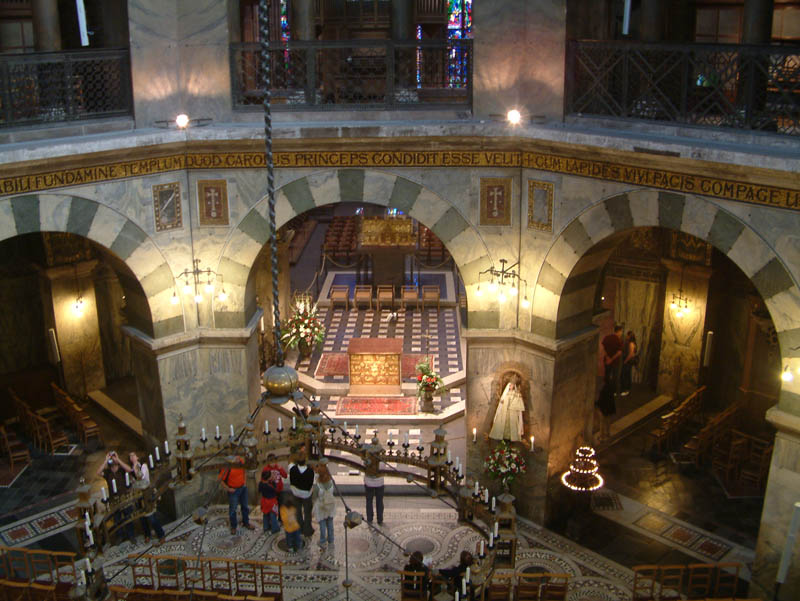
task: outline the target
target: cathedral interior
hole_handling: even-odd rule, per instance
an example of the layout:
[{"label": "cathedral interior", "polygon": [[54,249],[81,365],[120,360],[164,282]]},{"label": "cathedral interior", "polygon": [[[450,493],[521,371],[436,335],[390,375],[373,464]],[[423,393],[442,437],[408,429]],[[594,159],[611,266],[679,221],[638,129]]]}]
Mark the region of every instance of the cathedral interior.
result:
[{"label": "cathedral interior", "polygon": [[[230,0],[0,0],[0,300],[0,592],[9,599],[266,600],[540,599],[578,601],[736,598],[786,601],[800,598],[800,181],[800,2],[794,0]],[[269,532],[259,481],[264,465],[307,465],[320,483],[332,479],[337,504],[327,545],[315,518],[298,552],[283,531]],[[228,476],[243,469],[250,519],[230,520]],[[302,502],[295,479],[286,476],[279,504]],[[466,551],[475,563],[448,581]],[[131,451],[150,472],[125,469]],[[408,568],[417,551],[429,568]]]}]

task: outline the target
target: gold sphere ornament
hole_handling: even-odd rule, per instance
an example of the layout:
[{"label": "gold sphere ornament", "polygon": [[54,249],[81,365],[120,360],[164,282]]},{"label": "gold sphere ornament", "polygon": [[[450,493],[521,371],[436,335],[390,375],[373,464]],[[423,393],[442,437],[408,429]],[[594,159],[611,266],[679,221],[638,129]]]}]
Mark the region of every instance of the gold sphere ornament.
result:
[{"label": "gold sphere ornament", "polygon": [[270,401],[275,404],[283,403],[290,399],[296,399],[301,396],[298,390],[299,381],[297,372],[292,368],[286,365],[272,365],[264,373],[262,377],[262,382],[267,391],[267,395]]}]

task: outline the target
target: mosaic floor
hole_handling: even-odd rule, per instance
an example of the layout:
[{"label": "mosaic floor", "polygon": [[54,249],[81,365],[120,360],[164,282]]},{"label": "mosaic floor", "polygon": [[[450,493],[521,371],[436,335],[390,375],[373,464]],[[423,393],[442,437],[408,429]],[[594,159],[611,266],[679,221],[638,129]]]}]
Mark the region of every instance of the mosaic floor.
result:
[{"label": "mosaic floor", "polygon": [[[353,601],[386,601],[399,599],[399,578],[395,570],[402,568],[406,561],[401,548],[410,551],[419,550],[431,558],[433,569],[454,565],[461,550],[474,550],[480,538],[473,530],[458,523],[454,512],[439,501],[422,497],[387,497],[383,536],[370,530],[364,525],[348,531],[349,575],[353,582],[349,598]],[[232,556],[282,561],[285,565],[284,572],[285,598],[289,601],[343,600],[347,598],[341,583],[345,576],[344,528],[342,524],[344,509],[340,506],[335,521],[335,546],[322,551],[316,544],[316,533],[305,551],[294,555],[287,552],[283,534],[270,535],[242,530],[241,534],[231,535],[228,528],[227,508],[216,506],[211,509],[209,523],[203,538],[202,528],[188,521],[177,529],[159,549],[160,554],[194,555],[201,551],[204,556]],[[520,537],[516,570],[520,572],[549,571],[571,574],[568,601],[617,601],[631,597],[632,571],[522,519],[519,523]],[[120,561],[130,553],[146,550],[126,543],[107,551],[105,573],[116,584],[131,585],[131,571]],[[347,497],[347,501],[355,510],[363,512],[363,500],[359,497]]]}]

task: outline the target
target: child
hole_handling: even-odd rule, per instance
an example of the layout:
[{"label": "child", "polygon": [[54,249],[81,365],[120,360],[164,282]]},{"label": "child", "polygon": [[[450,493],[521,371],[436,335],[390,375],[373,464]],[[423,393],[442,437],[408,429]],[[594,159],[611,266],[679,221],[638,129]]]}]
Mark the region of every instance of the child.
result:
[{"label": "child", "polygon": [[304,546],[300,529],[300,524],[297,518],[297,501],[293,495],[287,494],[281,504],[280,510],[281,520],[283,524],[286,535],[286,541],[290,552],[295,553]]},{"label": "child", "polygon": [[280,528],[278,521],[278,495],[283,489],[283,482],[277,469],[270,469],[271,465],[267,465],[262,471],[258,489],[261,496],[261,509],[263,517],[263,530],[265,534],[269,530],[272,534],[279,532]]},{"label": "child", "polygon": [[333,545],[334,541],[333,521],[333,517],[335,513],[336,505],[334,494],[333,481],[326,465],[327,460],[323,459],[315,469],[317,473],[317,480],[314,485],[312,493],[313,503],[313,508],[312,512],[315,520],[319,523],[320,533],[319,547],[324,549],[327,544]]}]

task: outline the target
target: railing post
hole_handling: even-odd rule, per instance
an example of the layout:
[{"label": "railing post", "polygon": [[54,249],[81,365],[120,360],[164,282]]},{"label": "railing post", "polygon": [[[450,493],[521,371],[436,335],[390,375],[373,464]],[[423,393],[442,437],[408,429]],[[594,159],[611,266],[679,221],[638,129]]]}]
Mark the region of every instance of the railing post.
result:
[{"label": "railing post", "polygon": [[231,87],[232,105],[235,110],[241,103],[241,96],[242,92],[240,83],[242,79],[239,70],[237,58],[237,51],[242,52],[236,44],[231,44],[229,48],[229,63],[231,75]]},{"label": "railing post", "polygon": [[565,64],[565,76],[564,115],[571,114],[573,105],[574,97],[576,69],[577,67],[575,57],[577,40],[568,40],[566,48]]},{"label": "railing post", "polygon": [[688,111],[688,91],[690,83],[689,66],[690,49],[685,48],[681,48],[682,58],[681,81],[679,114],[681,120],[688,123],[690,121]]},{"label": "railing post", "polygon": [[3,123],[7,125],[11,125],[13,118],[10,87],[11,89],[11,83],[9,74],[8,59],[0,58],[0,89],[2,89],[2,100],[4,111]]},{"label": "railing post", "polygon": [[395,103],[394,92],[395,70],[395,57],[396,47],[392,41],[387,41],[385,46],[386,60],[386,80],[384,106],[387,108],[393,108]]},{"label": "railing post", "polygon": [[66,120],[70,120],[75,119],[75,110],[76,102],[74,85],[72,85],[73,81],[72,69],[73,61],[72,57],[69,55],[65,55],[63,59],[64,67],[63,73],[64,96],[66,100],[65,114]]},{"label": "railing post", "polygon": [[317,62],[316,63],[317,49],[313,47],[308,47],[304,53],[306,64],[306,84],[305,95],[307,104],[313,106],[316,104]]}]

